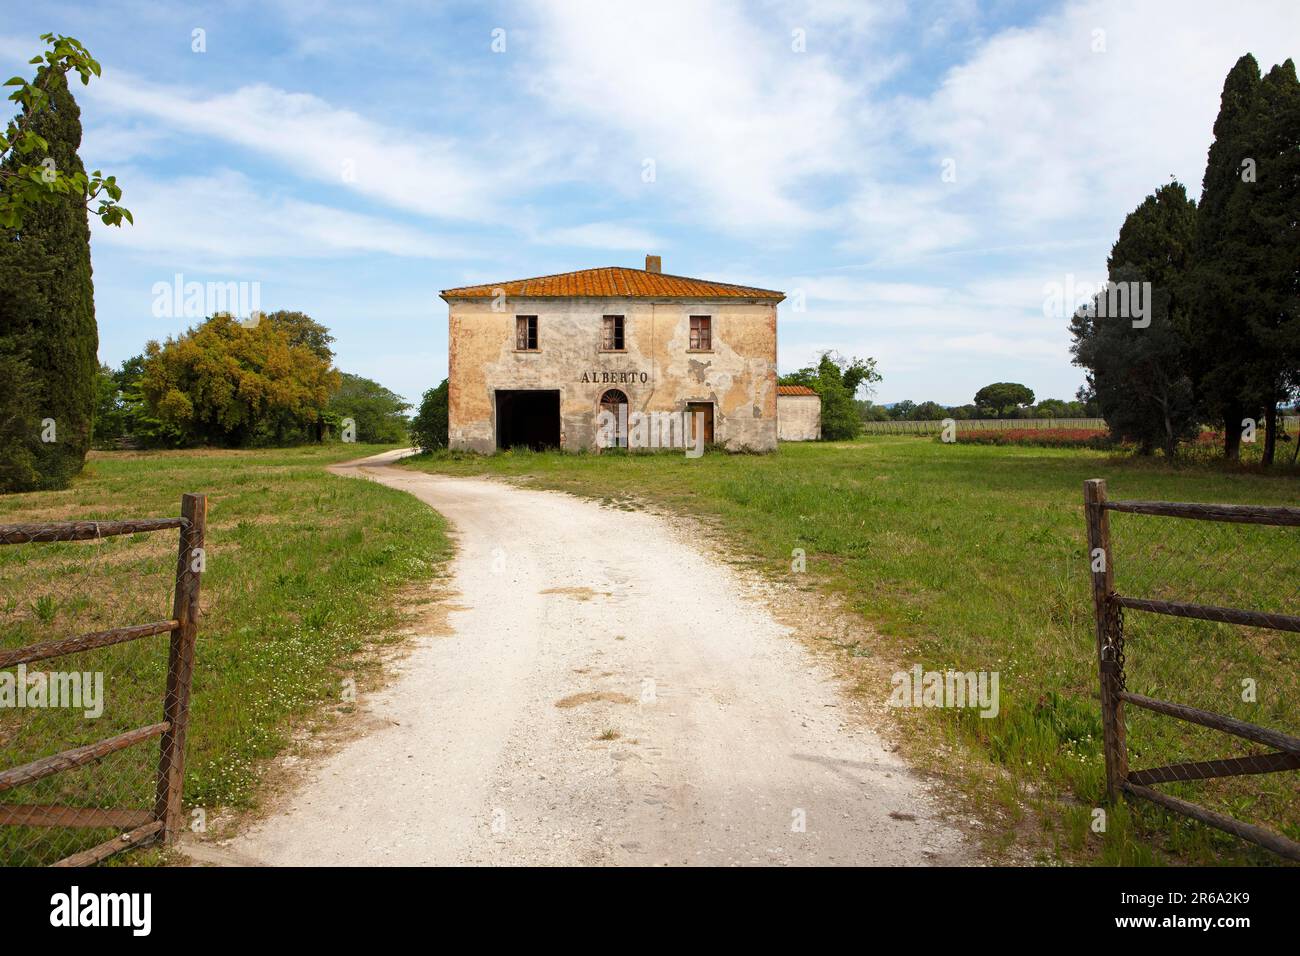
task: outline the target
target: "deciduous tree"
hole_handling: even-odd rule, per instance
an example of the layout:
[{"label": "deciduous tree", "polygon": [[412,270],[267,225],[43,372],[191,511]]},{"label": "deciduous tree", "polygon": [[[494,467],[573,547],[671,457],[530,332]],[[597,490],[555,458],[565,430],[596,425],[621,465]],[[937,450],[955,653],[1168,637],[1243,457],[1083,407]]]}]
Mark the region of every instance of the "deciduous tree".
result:
[{"label": "deciduous tree", "polygon": [[339,386],[340,374],[307,343],[292,340],[292,328],[273,320],[244,324],[227,314],[218,314],[166,343],[148,342],[140,387],[148,413],[158,420],[162,438],[179,445],[208,444],[234,447],[291,443],[318,438],[322,415],[329,397]]},{"label": "deciduous tree", "polygon": [[397,395],[373,380],[348,373],[341,373],[339,386],[331,396],[326,409],[327,416],[338,421],[351,418],[356,427],[356,440],[371,443],[392,443],[405,441],[408,433],[408,423],[404,413],[412,406]]}]

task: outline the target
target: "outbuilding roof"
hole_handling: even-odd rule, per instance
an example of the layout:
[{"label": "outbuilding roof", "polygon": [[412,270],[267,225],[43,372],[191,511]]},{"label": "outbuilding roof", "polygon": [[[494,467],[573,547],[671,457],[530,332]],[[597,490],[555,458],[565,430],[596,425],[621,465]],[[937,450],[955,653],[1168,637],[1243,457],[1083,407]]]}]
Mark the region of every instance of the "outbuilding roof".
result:
[{"label": "outbuilding roof", "polygon": [[777,391],[778,395],[806,396],[817,396],[817,392],[809,387],[801,385],[777,385]]},{"label": "outbuilding roof", "polygon": [[559,274],[447,289],[439,294],[444,300],[490,298],[503,294],[513,298],[615,297],[624,298],[682,299],[709,299],[730,298],[781,301],[785,298],[784,292],[719,282],[664,274],[657,272],[616,266],[581,270]]}]

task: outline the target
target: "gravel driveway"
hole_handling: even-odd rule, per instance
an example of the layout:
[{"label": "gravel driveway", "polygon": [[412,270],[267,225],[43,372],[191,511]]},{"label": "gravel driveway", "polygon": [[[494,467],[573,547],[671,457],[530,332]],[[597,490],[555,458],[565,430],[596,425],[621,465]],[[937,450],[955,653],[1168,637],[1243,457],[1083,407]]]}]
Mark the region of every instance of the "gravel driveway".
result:
[{"label": "gravel driveway", "polygon": [[966,863],[973,855],[962,833],[940,819],[937,803],[876,734],[848,716],[852,706],[829,673],[770,613],[736,572],[698,548],[671,519],[489,480],[442,477],[390,466],[394,452],[337,469],[409,492],[447,516],[457,534],[450,632],[417,637],[390,684],[359,701],[376,729],[320,760],[273,814],[224,846],[228,861],[282,865],[490,864],[752,865]]}]

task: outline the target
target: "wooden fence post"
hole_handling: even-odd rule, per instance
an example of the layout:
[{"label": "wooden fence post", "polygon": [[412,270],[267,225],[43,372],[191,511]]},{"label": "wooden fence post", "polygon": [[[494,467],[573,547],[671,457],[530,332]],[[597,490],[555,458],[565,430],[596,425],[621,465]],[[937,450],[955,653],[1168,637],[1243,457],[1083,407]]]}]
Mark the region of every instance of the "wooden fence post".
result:
[{"label": "wooden fence post", "polygon": [[[1120,699],[1119,661],[1114,656],[1116,650],[1115,615],[1120,609],[1111,607],[1114,575],[1108,514],[1104,506],[1107,499],[1105,479],[1091,479],[1084,482],[1084,497],[1088,536],[1088,558],[1096,623],[1096,651],[1099,670],[1104,752],[1108,797],[1112,802],[1118,798],[1127,775],[1127,763],[1123,703]],[[1108,650],[1113,655],[1109,661],[1104,656]]]},{"label": "wooden fence post", "polygon": [[200,588],[206,521],[206,499],[205,495],[183,494],[181,514],[187,523],[180,530],[173,611],[172,617],[179,623],[171,637],[164,709],[164,718],[170,728],[162,735],[156,794],[155,817],[164,824],[161,836],[164,842],[173,843],[184,829],[182,806],[184,774],[184,755],[200,601]]}]

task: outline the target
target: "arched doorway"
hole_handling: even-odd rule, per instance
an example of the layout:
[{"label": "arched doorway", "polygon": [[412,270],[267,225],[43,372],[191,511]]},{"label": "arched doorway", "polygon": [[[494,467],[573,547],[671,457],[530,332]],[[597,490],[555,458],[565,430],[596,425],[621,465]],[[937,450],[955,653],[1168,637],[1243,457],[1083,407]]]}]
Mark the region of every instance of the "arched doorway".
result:
[{"label": "arched doorway", "polygon": [[627,448],[628,444],[628,400],[626,394],[618,389],[609,389],[601,396],[599,411],[612,414],[615,425],[615,432],[612,441],[608,442],[607,447]]}]

